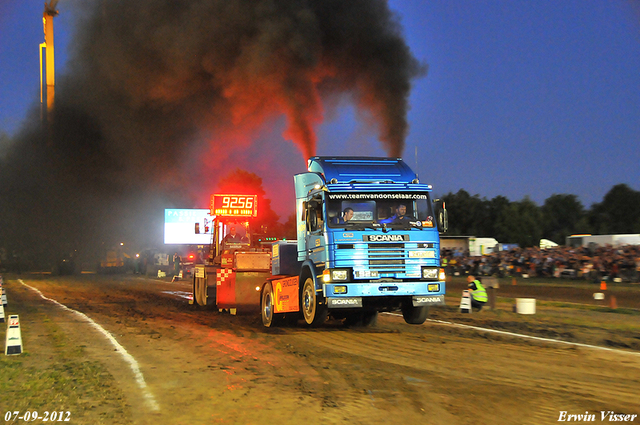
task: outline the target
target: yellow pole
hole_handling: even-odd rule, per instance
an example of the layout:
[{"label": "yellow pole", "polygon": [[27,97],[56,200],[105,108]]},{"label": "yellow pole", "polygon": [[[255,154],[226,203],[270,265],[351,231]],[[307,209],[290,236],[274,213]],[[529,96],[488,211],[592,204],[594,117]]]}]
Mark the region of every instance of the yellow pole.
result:
[{"label": "yellow pole", "polygon": [[53,18],[55,16],[54,12],[45,8],[45,12],[43,13],[44,29],[45,37],[46,63],[47,104],[47,108],[48,118],[50,119],[54,107],[55,89],[55,70],[54,47]]},{"label": "yellow pole", "polygon": [[39,50],[40,78],[40,114],[41,122],[44,118],[43,107],[43,70],[42,49],[45,48],[46,50],[46,43],[40,43],[39,46]]}]

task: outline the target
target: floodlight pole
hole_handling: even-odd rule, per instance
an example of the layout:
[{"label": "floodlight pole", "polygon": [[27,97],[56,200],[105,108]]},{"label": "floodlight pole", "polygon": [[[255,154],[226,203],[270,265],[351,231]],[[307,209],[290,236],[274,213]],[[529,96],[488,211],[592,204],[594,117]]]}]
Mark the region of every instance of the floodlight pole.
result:
[{"label": "floodlight pole", "polygon": [[55,72],[54,41],[53,18],[59,14],[55,8],[58,0],[51,0],[49,4],[45,3],[43,15],[43,22],[45,42],[40,44],[40,69],[41,91],[41,116],[42,114],[42,83],[43,79],[42,74],[42,49],[44,46],[46,53],[46,83],[47,87],[46,91],[47,105],[47,121],[50,123],[53,116],[55,93]]}]

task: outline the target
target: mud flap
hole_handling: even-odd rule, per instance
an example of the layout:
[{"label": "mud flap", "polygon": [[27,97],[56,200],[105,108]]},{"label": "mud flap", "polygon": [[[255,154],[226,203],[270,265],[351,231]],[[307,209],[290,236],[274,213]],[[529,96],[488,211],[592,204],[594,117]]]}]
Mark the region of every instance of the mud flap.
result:
[{"label": "mud flap", "polygon": [[414,307],[425,306],[441,305],[445,305],[445,299],[444,295],[431,295],[427,296],[412,296],[412,303]]}]

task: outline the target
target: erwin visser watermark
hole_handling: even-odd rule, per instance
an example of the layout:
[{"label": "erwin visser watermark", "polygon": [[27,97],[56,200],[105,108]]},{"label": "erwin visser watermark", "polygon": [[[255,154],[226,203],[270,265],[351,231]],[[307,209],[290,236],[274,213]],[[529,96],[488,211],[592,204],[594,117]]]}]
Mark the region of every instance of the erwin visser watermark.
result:
[{"label": "erwin visser watermark", "polygon": [[560,411],[558,421],[575,422],[587,422],[591,421],[595,422],[597,417],[599,416],[601,421],[620,422],[618,421],[629,422],[634,422],[638,416],[637,414],[633,414],[617,413],[613,411],[600,411],[599,414],[595,413],[591,413],[587,411],[583,414],[570,414],[566,411]]}]

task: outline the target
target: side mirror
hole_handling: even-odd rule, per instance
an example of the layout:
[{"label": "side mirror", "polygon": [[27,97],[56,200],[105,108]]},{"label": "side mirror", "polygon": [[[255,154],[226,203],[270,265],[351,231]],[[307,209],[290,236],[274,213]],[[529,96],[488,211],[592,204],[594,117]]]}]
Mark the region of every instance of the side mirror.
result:
[{"label": "side mirror", "polygon": [[316,209],[312,208],[309,210],[308,217],[308,226],[310,231],[313,231],[317,230],[318,226],[317,214]]},{"label": "side mirror", "polygon": [[437,203],[438,213],[437,218],[438,216],[437,222],[438,228],[441,233],[446,233],[448,229],[448,214],[445,203],[443,200],[438,199],[434,201]]}]

